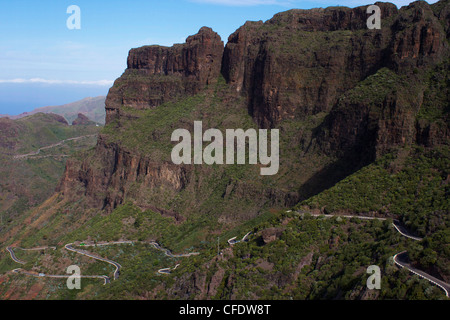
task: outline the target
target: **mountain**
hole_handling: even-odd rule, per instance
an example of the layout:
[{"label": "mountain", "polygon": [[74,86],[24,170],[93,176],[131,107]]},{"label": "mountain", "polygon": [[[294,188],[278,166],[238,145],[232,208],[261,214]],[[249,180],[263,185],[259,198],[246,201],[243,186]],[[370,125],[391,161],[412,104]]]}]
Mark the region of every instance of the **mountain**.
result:
[{"label": "mountain", "polygon": [[[141,185],[130,196],[137,205],[144,207],[151,204],[161,208],[168,206],[182,215],[198,212],[206,213],[217,209],[224,220],[231,220],[230,211],[239,219],[256,215],[262,206],[283,207],[293,205],[332,186],[341,179],[393,151],[416,144],[430,146],[446,144],[449,134],[446,109],[431,110],[446,100],[445,91],[434,91],[441,86],[446,87],[445,78],[435,79],[433,73],[447,71],[448,46],[445,28],[431,5],[420,2],[400,10],[390,4],[381,4],[383,20],[387,25],[379,31],[367,30],[365,7],[304,10],[291,10],[277,15],[267,22],[249,22],[231,35],[222,55],[220,37],[209,28],[203,28],[183,44],[170,48],[153,46],[130,50],[128,68],[110,90],[106,102],[106,127],[100,137],[95,153],[81,163],[69,162],[68,173],[76,175],[63,178],[60,189],[67,198],[75,197],[73,181],[82,181],[88,190],[85,194],[101,209],[112,210],[128,198],[131,185]],[[176,127],[192,130],[194,120],[203,120],[211,128],[280,128],[281,170],[275,177],[261,177],[254,166],[224,166],[213,169],[207,166],[173,165],[170,156],[172,146],[170,135]],[[92,170],[87,177],[85,172],[93,163],[100,164],[102,171]],[[220,208],[211,204],[214,193],[221,202]],[[439,113],[434,119],[426,116],[430,111]],[[425,100],[423,94],[434,92]]]},{"label": "mountain", "polygon": [[[54,245],[59,248],[76,241],[105,242],[132,240],[134,245],[92,247],[93,252],[120,262],[124,273],[109,285],[101,287],[90,281],[79,294],[56,288],[57,284],[42,285],[38,297],[43,298],[50,294],[61,299],[156,299],[446,299],[441,289],[396,268],[393,256],[407,250],[411,264],[444,281],[449,281],[449,196],[449,67],[450,5],[448,0],[431,5],[420,0],[400,9],[389,3],[377,3],[381,10],[382,26],[380,30],[367,29],[367,6],[354,8],[338,7],[281,12],[266,22],[248,22],[231,35],[225,47],[219,35],[207,26],[174,47],[147,46],[130,50],[125,71],[110,89],[105,103],[106,124],[100,133],[95,147],[68,159],[65,170],[53,196],[35,210],[5,227],[8,233],[2,239],[6,245],[19,242],[22,247]],[[279,169],[276,175],[261,175],[261,164],[175,164],[171,156],[176,143],[171,138],[177,128],[195,134],[195,121],[202,121],[203,129],[215,128],[223,132],[228,129],[279,130]],[[65,250],[57,254],[47,252],[26,265],[35,271],[56,274],[63,272],[62,264],[47,261],[65,261],[67,265],[76,258]],[[382,290],[374,291],[366,289],[367,268],[371,265],[379,266],[383,274]],[[394,218],[423,241],[411,242],[397,232],[392,223]],[[6,288],[0,295],[8,299],[9,288],[19,287],[24,275],[7,275]],[[108,273],[96,263],[78,260],[85,274]],[[177,253],[200,253],[170,261],[152,241]],[[0,257],[0,270],[12,269],[9,254]],[[357,218],[332,217],[325,218],[325,214],[349,215]],[[250,233],[250,241],[232,242]],[[31,227],[20,222],[36,220]],[[383,219],[365,220],[357,216]]]},{"label": "mountain", "polygon": [[0,131],[2,138],[0,145],[1,154],[0,159],[1,165],[0,172],[1,179],[0,186],[0,212],[4,221],[11,220],[18,216],[29,208],[40,204],[53,193],[60,177],[64,170],[66,159],[75,152],[94,146],[99,128],[93,123],[77,126],[70,126],[62,116],[50,113],[38,113],[15,120],[7,118],[0,118]]},{"label": "mountain", "polygon": [[11,119],[17,119],[38,113],[52,113],[57,114],[62,116],[70,123],[76,119],[79,113],[83,114],[93,121],[101,124],[105,124],[105,112],[104,105],[106,97],[102,96],[96,97],[90,97],[74,102],[59,106],[51,106],[38,108],[30,112],[25,112],[19,115],[14,116],[6,115],[0,115],[0,117],[8,117]]},{"label": "mountain", "polygon": [[73,120],[72,125],[76,126],[85,125],[96,125],[96,123],[92,121],[87,117],[81,113],[80,112],[75,120]]}]

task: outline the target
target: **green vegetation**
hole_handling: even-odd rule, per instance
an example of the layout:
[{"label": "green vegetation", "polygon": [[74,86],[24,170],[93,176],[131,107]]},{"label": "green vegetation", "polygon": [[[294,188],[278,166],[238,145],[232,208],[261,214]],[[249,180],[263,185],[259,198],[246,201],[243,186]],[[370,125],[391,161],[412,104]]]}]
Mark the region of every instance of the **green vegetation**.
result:
[{"label": "green vegetation", "polygon": [[406,78],[403,78],[387,68],[382,68],[372,75],[368,77],[354,88],[350,90],[340,97],[351,103],[369,103],[375,106],[380,106],[389,94],[396,90],[396,86],[405,86],[406,82]]},{"label": "green vegetation", "polygon": [[[37,114],[16,120],[11,120],[3,118],[0,121],[0,131],[3,135],[3,140],[0,146],[8,149],[14,145],[14,154],[24,154],[36,151],[38,148],[48,146],[57,143],[62,140],[87,135],[98,133],[99,128],[94,126],[69,126],[62,117],[52,114],[37,113]],[[4,150],[5,154],[11,154],[11,150]]]},{"label": "green vegetation", "polygon": [[421,147],[416,147],[407,154],[399,155],[389,154],[341,181],[328,190],[301,203],[298,207],[321,208],[327,213],[343,212],[372,213],[377,213],[384,216],[399,217],[410,230],[425,238],[423,243],[415,243],[411,249],[411,259],[417,263],[422,269],[429,270],[433,267],[441,273],[448,276],[450,272],[449,265],[450,260],[449,241],[449,210],[450,206],[449,187],[446,181],[450,171],[450,156],[448,147],[443,146],[432,150],[426,150]]},{"label": "green vegetation", "polygon": [[[82,290],[74,294],[52,280],[46,285],[54,288],[55,294],[51,298],[78,299],[134,299],[145,296],[160,299],[171,298],[191,299],[203,297],[208,290],[211,298],[216,299],[366,299],[374,298],[389,299],[445,299],[442,290],[394,266],[392,256],[406,249],[414,253],[411,241],[399,235],[392,225],[392,221],[363,221],[358,219],[326,218],[314,218],[307,214],[280,212],[271,214],[265,214],[248,222],[248,229],[252,225],[250,241],[236,244],[231,252],[226,240],[230,235],[242,236],[249,231],[244,225],[226,233],[221,233],[219,247],[223,254],[218,259],[216,237],[212,236],[185,251],[201,251],[200,256],[172,259],[145,243],[116,245],[86,248],[91,252],[118,262],[122,265],[121,277],[104,287],[100,281],[82,280]],[[117,234],[124,239],[139,237],[147,241],[159,232],[162,243],[175,245],[174,238],[185,246],[190,245],[190,239],[180,237],[183,229],[189,232],[192,222],[185,222],[178,229],[167,219],[147,211],[143,212],[130,204],[126,204],[108,216],[94,218],[86,226],[66,236],[65,241],[83,238],[94,240],[103,236],[107,240],[117,240]],[[43,267],[43,261],[69,259],[67,263],[80,265],[84,275],[111,275],[114,267],[64,250],[54,252],[50,250],[45,255],[35,253],[26,258],[36,261],[28,266],[43,272],[57,274],[65,270]],[[379,265],[382,273],[382,291],[366,290],[367,275],[366,270],[369,265]],[[264,242],[264,232],[269,229],[279,230],[276,237],[268,243]],[[194,276],[200,283],[187,294],[182,289]],[[162,268],[173,267],[177,262],[181,265],[170,275],[161,275],[156,272]],[[110,235],[105,229],[114,229],[116,233]]]},{"label": "green vegetation", "polygon": [[[325,120],[325,112],[299,119],[284,120],[280,125],[281,132],[280,151],[283,155],[280,173],[275,179],[260,176],[257,168],[246,165],[233,165],[204,167],[192,166],[193,187],[176,192],[161,188],[146,191],[139,179],[128,185],[124,203],[108,214],[92,209],[85,209],[82,198],[77,202],[59,205],[57,199],[40,210],[49,214],[44,221],[18,232],[23,247],[34,247],[38,245],[58,245],[58,251],[28,257],[26,269],[61,275],[69,264],[81,265],[83,274],[112,274],[113,266],[60,249],[64,244],[76,241],[101,241],[134,240],[142,243],[86,249],[122,264],[121,278],[104,287],[99,280],[85,280],[81,292],[71,292],[55,280],[45,281],[53,299],[135,299],[139,297],[156,298],[282,299],[443,299],[441,290],[393,266],[392,256],[406,249],[417,265],[425,270],[436,268],[437,272],[448,275],[448,240],[448,187],[445,182],[450,172],[450,150],[445,146],[429,149],[417,147],[388,154],[344,179],[331,188],[299,204],[298,209],[323,209],[325,213],[347,212],[358,213],[368,212],[400,218],[410,229],[427,237],[419,243],[409,241],[398,234],[392,227],[391,222],[315,218],[295,213],[276,212],[275,208],[284,206],[275,201],[260,202],[262,192],[291,189],[293,182],[306,181],[310,173],[330,162],[328,157],[315,154],[296,159],[311,138],[312,132]],[[193,126],[193,120],[204,120],[204,128],[257,128],[238,98],[229,105],[224,103],[230,98],[222,78],[215,87],[192,97],[177,100],[149,110],[138,110],[124,106],[123,111],[131,116],[129,120],[110,124],[101,131],[107,141],[157,161],[168,161],[172,147],[170,135],[174,129]],[[370,88],[392,77],[390,70],[382,70],[353,91],[348,92],[346,99],[356,99]],[[382,291],[370,292],[365,287],[368,265],[379,265],[382,271]],[[183,213],[186,219],[182,222],[147,209],[142,209],[133,204],[136,198],[156,207]],[[143,242],[154,240],[175,253],[201,252],[199,256],[171,259]],[[253,232],[249,242],[239,243],[230,250],[226,240],[236,236],[240,238],[249,231]],[[0,258],[0,271],[6,271],[18,266],[4,253]],[[88,150],[74,156],[74,160],[90,159],[94,163],[98,163],[95,152]],[[159,268],[173,267],[177,262],[181,265],[170,275],[157,274]],[[32,169],[50,182],[51,177],[45,167]],[[23,280],[24,276],[14,275],[13,281],[23,281],[30,285],[35,279]],[[368,100],[376,100],[386,93],[384,87]],[[188,293],[182,288],[190,287],[192,276],[199,281]],[[267,240],[263,234],[275,229],[273,239]],[[217,238],[222,255],[217,257]]]},{"label": "green vegetation", "polygon": [[382,214],[401,217],[407,226],[422,236],[444,229],[449,228],[448,221],[448,210],[450,206],[450,200],[448,196],[449,189],[445,181],[450,173],[450,148],[443,146],[432,150],[427,150],[421,147],[415,147],[406,154],[399,153],[399,155],[389,154],[341,181],[328,190],[301,203],[313,208],[324,208],[327,213],[332,213],[338,211],[345,211],[361,213],[368,212],[377,212]]},{"label": "green vegetation", "polygon": [[450,102],[448,99],[449,95],[450,75],[449,69],[450,65],[448,61],[440,65],[428,73],[426,82],[427,86],[423,96],[426,97],[418,113],[417,118],[420,120],[425,120],[429,122],[437,121],[443,128],[446,124],[442,122],[448,121],[450,110]]},{"label": "green vegetation", "polygon": [[[0,161],[2,165],[0,169],[0,215],[2,216],[0,228],[4,231],[11,228],[22,221],[21,214],[46,200],[54,191],[60,178],[64,171],[66,159],[77,152],[85,150],[94,146],[96,142],[96,135],[100,129],[94,125],[86,126],[69,126],[62,117],[52,114],[37,113],[37,114],[22,118],[18,120],[0,119],[0,131],[2,138],[0,145]],[[77,140],[68,141],[59,145],[55,145],[63,140],[84,136],[88,136]],[[18,159],[13,156],[30,154]],[[53,146],[42,150],[38,153],[38,149]]]}]

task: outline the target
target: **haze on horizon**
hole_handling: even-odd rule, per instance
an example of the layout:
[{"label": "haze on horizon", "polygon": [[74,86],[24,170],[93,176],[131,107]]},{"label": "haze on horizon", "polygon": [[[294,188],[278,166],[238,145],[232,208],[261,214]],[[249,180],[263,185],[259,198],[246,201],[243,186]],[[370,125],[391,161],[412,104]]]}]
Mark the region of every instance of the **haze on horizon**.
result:
[{"label": "haze on horizon", "polygon": [[[106,95],[114,80],[121,75],[126,67],[126,59],[129,49],[151,44],[170,45],[184,42],[187,36],[194,34],[203,26],[209,26],[220,35],[225,43],[228,36],[248,20],[268,20],[276,13],[295,8],[306,9],[339,5],[351,7],[372,3],[360,0],[318,0],[314,1],[284,0],[179,0],[157,1],[139,0],[133,1],[133,5],[123,0],[113,0],[108,2],[81,0],[59,1],[45,0],[39,1],[23,0],[21,1],[5,1],[0,4],[0,22],[3,40],[0,46],[0,114],[16,115],[39,107],[65,104],[91,96]],[[81,30],[70,30],[65,26],[69,15],[66,10],[73,3],[81,8]],[[389,1],[400,7],[413,1],[407,0]],[[438,0],[429,0],[430,5]]]}]

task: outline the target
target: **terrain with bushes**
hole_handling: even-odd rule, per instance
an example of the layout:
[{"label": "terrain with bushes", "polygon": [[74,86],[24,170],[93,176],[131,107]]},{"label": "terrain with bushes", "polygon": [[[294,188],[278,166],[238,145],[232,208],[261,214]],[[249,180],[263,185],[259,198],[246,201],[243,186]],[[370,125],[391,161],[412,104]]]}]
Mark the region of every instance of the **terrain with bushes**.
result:
[{"label": "terrain with bushes", "polygon": [[[105,285],[98,279],[82,279],[82,290],[68,290],[64,280],[28,277],[10,271],[19,267],[4,249],[0,254],[0,298],[12,299],[447,299],[441,289],[395,265],[393,257],[404,250],[414,266],[441,280],[449,282],[449,169],[449,66],[450,2],[442,0],[432,5],[420,0],[400,9],[389,3],[377,3],[383,14],[381,30],[367,30],[367,6],[354,8],[336,7],[281,12],[266,22],[248,22],[231,35],[225,45],[217,33],[206,27],[174,47],[146,46],[130,50],[125,71],[113,84],[106,99],[106,124],[99,134],[95,147],[70,156],[54,193],[38,206],[7,223],[0,234],[2,249],[12,245],[24,248],[55,245],[57,250],[42,250],[37,253],[16,250],[16,255],[25,261],[24,269],[47,274],[64,274],[68,265],[77,264],[85,275],[113,275],[113,266],[63,249],[65,244],[77,242],[101,243],[129,240],[134,243],[89,247],[88,251],[122,264],[120,277]],[[175,165],[171,160],[171,133],[180,127],[193,132],[194,121],[203,121],[203,129],[280,129],[280,170],[275,176],[261,176],[259,165]],[[367,290],[367,268],[370,264],[379,266],[382,273],[381,290]],[[406,238],[396,231],[392,223],[394,218],[423,240],[417,241]],[[171,258],[150,245],[153,240],[175,253],[200,253],[189,257]],[[249,240],[230,245],[227,240],[249,233]],[[362,216],[382,219],[345,218],[338,215]],[[157,271],[164,268],[174,269],[166,275]]]}]

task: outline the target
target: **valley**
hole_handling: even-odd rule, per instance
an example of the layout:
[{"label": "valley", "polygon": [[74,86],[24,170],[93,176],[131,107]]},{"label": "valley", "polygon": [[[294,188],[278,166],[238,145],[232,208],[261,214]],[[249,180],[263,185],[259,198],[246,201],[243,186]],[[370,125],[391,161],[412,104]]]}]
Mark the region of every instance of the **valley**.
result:
[{"label": "valley", "polygon": [[[407,250],[396,254],[393,258],[394,263],[427,280],[442,289],[447,297],[449,297],[450,285],[422,271],[415,268],[408,263]],[[73,244],[71,243],[64,246],[65,249],[71,251],[111,264],[115,267],[113,278],[115,281],[119,278],[121,266],[118,262],[112,261],[98,256],[83,250],[73,248]],[[358,216],[340,215],[330,215],[308,214],[312,217],[319,218],[335,218],[343,220],[341,218],[351,219],[374,220],[385,221],[386,219],[382,218]],[[183,254],[173,255],[169,250],[162,248],[157,242],[151,241],[146,243],[165,253],[165,255],[171,258],[187,257],[201,254],[198,252]],[[93,247],[128,244],[133,245],[137,242],[126,240],[125,241],[109,242],[102,242],[91,244],[80,242],[77,246],[88,247]],[[69,278],[69,275],[50,275],[42,273],[33,273],[27,272],[21,269],[14,269],[12,272],[24,274],[29,276],[38,277],[63,278]],[[402,236],[418,241],[424,240],[414,236],[407,231],[396,219],[392,224],[395,228]],[[80,278],[99,278],[104,280],[105,285],[111,282],[111,277],[104,275],[80,275]],[[172,268],[163,268],[156,271],[161,274],[169,274],[180,266],[179,262]],[[18,259],[15,254],[12,247],[7,248],[13,261],[20,264],[27,264],[23,261]],[[247,238],[251,231],[244,236],[242,240],[235,241],[236,236],[226,242],[231,246],[243,241],[248,241]],[[18,248],[21,250],[37,250],[41,251],[48,248],[42,247],[41,248],[25,249]],[[294,213],[300,215],[298,211]],[[224,254],[221,251],[219,255]],[[305,213],[300,216],[304,217]],[[57,250],[54,246],[52,249]]]},{"label": "valley", "polygon": [[[126,70],[112,85],[105,101],[105,127],[79,116],[70,127],[64,117],[41,113],[17,120],[0,119],[2,157],[0,211],[5,218],[0,231],[0,299],[78,300],[447,300],[450,280],[450,166],[449,69],[450,1],[443,0],[431,5],[421,0],[400,8],[390,3],[378,3],[382,18],[380,29],[367,29],[367,6],[353,8],[335,7],[280,12],[267,21],[249,21],[232,33],[225,43],[213,29],[203,26],[183,43],[169,47],[153,45],[129,50]],[[272,138],[271,157],[267,156],[270,143],[263,144],[265,155],[259,164],[250,152],[253,132],[277,132]],[[65,282],[67,267],[77,265],[83,276],[80,290],[69,290]],[[368,289],[368,266],[377,266],[381,272],[380,289]],[[238,129],[244,136],[229,144],[220,133]],[[241,141],[237,161],[228,161],[228,148],[238,150]],[[261,174],[269,163],[278,169],[270,175]],[[209,144],[205,161],[201,143],[206,140]]]}]

